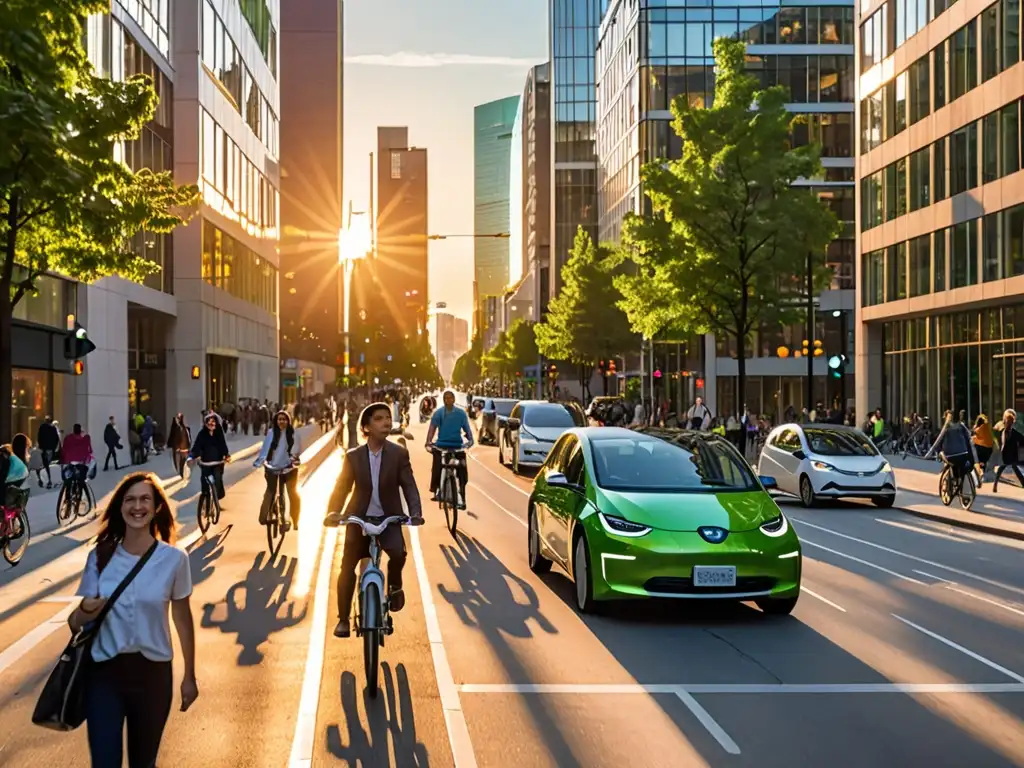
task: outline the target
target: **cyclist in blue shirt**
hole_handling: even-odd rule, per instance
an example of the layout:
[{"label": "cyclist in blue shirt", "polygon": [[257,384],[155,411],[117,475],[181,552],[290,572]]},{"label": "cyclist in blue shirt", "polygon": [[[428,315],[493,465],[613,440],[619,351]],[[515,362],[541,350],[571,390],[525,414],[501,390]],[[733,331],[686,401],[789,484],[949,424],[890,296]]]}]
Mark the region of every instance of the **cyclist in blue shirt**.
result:
[{"label": "cyclist in blue shirt", "polygon": [[[465,492],[468,482],[468,471],[466,465],[464,448],[472,447],[474,441],[467,412],[455,406],[455,392],[446,389],[443,394],[443,406],[435,411],[431,419],[426,440],[426,448],[433,456],[430,484],[430,490],[432,494],[432,501],[439,501],[438,494],[441,472],[441,451],[434,448],[454,450],[456,456],[461,459],[457,473],[463,496],[459,503],[460,508],[465,508]],[[438,434],[436,444],[432,445],[434,434]],[[465,445],[463,438],[465,433]]]}]

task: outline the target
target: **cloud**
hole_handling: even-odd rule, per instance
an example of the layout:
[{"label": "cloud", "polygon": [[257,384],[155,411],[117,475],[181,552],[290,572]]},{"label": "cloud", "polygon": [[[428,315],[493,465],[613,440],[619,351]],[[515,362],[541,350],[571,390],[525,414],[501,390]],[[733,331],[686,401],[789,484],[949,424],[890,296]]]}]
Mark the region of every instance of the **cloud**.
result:
[{"label": "cloud", "polygon": [[429,54],[406,52],[398,52],[389,54],[366,54],[345,57],[345,64],[416,68],[430,68],[448,66],[486,66],[527,68],[540,63],[537,59],[463,54],[434,53]]}]

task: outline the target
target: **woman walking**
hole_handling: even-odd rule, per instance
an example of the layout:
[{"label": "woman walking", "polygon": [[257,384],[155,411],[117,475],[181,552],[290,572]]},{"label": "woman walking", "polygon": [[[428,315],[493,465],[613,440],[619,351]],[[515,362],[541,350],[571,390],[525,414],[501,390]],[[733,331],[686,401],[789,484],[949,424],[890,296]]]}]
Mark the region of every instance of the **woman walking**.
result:
[{"label": "woman walking", "polygon": [[1016,414],[1013,409],[1008,409],[1003,413],[1001,444],[1001,465],[995,468],[995,476],[992,491],[996,492],[1002,474],[1007,468],[1011,468],[1023,488],[1024,486],[1024,474],[1021,470],[1020,462],[1021,435],[1015,428]]},{"label": "woman walking", "polygon": [[172,701],[172,648],[168,613],[173,617],[183,655],[184,675],[181,685],[181,711],[186,711],[198,697],[195,669],[194,624],[189,600],[192,587],[188,554],[174,546],[176,524],[171,506],[154,474],[139,472],[127,475],[115,491],[105,511],[96,546],[89,555],[77,594],[84,599],[68,620],[75,632],[95,618],[109,597],[142,557],[147,558],[137,579],[117,599],[103,621],[91,649],[93,664],[86,694],[88,740],[93,768],[121,768],[126,725],[129,768],[154,768]]},{"label": "woman walking", "polygon": [[983,481],[987,465],[994,451],[994,437],[992,429],[985,414],[980,414],[976,420],[972,432],[972,436],[978,459],[977,469],[979,482],[979,486]]},{"label": "woman walking", "polygon": [[192,438],[190,429],[187,424],[183,413],[178,413],[173,420],[168,435],[166,447],[171,454],[173,466],[179,477],[183,476],[185,464],[192,444]]}]

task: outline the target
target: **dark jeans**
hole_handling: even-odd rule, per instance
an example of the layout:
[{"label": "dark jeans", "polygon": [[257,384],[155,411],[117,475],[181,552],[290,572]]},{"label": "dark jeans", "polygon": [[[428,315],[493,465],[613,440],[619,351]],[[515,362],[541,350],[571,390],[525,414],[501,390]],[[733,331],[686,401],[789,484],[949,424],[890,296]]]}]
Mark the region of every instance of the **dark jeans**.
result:
[{"label": "dark jeans", "polygon": [[218,500],[223,500],[226,494],[223,482],[224,464],[219,464],[207,466],[200,465],[203,476],[212,475],[214,479],[217,492],[217,496]]},{"label": "dark jeans", "polygon": [[[300,499],[298,491],[298,470],[296,469],[284,475],[280,478],[284,484],[288,499],[288,506],[292,522],[297,525],[300,517]],[[265,468],[266,489],[262,504],[261,519],[265,519],[277,492],[278,475]]]},{"label": "dark jeans", "polygon": [[116,446],[108,445],[108,453],[107,453],[104,465],[104,471],[108,470],[111,459],[113,459],[115,470],[119,469],[116,452]]},{"label": "dark jeans", "polygon": [[93,665],[86,693],[87,729],[92,768],[122,768],[124,732],[127,720],[128,768],[154,768],[163,731],[171,708],[173,679],[171,662],[153,662],[139,653],[128,653]]},{"label": "dark jeans", "polygon": [[978,461],[981,466],[983,471],[991,458],[994,449],[991,447],[975,445]]},{"label": "dark jeans", "polygon": [[[433,452],[430,485],[430,489],[431,493],[435,493],[439,490],[442,469],[441,458],[441,453],[442,449],[435,448]],[[465,489],[468,483],[468,469],[466,465],[466,455],[465,451],[455,451],[453,456],[462,460],[460,465],[456,468],[456,472],[460,485],[460,490],[465,494]]]},{"label": "dark jeans", "polygon": [[1016,476],[1022,487],[1024,487],[1024,476],[1018,463],[1017,462],[1009,464],[1003,464],[996,469],[994,482],[998,483],[1003,472],[1008,469],[1011,469]]},{"label": "dark jeans", "polygon": [[56,451],[46,450],[45,449],[41,451],[41,456],[43,467],[41,471],[46,473],[47,481],[48,484],[52,484],[52,480],[50,470],[51,463],[53,463]]},{"label": "dark jeans", "polygon": [[[355,591],[357,578],[356,567],[362,559],[369,557],[369,538],[363,534],[362,530],[354,526],[345,526],[345,538],[342,562],[337,580],[338,614],[341,621],[348,621]],[[388,588],[392,590],[402,587],[402,571],[407,558],[404,538],[401,526],[394,524],[387,527],[377,541],[388,557],[387,570]]]}]

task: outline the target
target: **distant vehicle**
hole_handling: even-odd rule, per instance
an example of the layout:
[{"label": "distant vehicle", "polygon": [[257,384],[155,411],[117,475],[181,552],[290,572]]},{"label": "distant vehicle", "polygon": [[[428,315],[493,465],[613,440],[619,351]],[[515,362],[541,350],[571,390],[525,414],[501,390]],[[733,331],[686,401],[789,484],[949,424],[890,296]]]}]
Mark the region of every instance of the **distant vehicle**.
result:
[{"label": "distant vehicle", "polygon": [[[620,396],[595,396],[585,411],[586,417],[596,425],[623,426],[629,423],[632,414],[626,406],[624,398]],[[622,423],[611,423],[614,421]]]},{"label": "distant vehicle", "polygon": [[522,466],[539,466],[544,463],[550,450],[565,431],[574,427],[584,427],[586,423],[582,409],[576,404],[529,400],[516,403],[506,422],[507,441],[499,442],[499,461],[504,464],[506,444],[510,453],[513,472],[518,474]]},{"label": "distant vehicle", "polygon": [[485,402],[481,412],[481,421],[478,436],[479,444],[496,445],[506,425],[506,422],[518,400],[506,398],[489,398]]},{"label": "distant vehicle", "polygon": [[892,507],[897,489],[893,469],[868,436],[855,427],[818,423],[800,424],[792,423],[776,427],[769,435],[761,452],[758,465],[759,473],[775,477],[780,491],[797,496],[806,507],[814,506],[820,499],[868,498],[878,507]]}]

